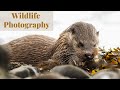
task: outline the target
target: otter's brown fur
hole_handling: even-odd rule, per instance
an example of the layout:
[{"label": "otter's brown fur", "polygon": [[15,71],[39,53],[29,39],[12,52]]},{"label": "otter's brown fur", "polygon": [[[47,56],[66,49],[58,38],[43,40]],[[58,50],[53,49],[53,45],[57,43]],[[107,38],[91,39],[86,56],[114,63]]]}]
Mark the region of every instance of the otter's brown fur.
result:
[{"label": "otter's brown fur", "polygon": [[[55,39],[47,36],[41,35],[27,35],[29,36],[25,36],[21,38],[19,38],[8,43],[4,45],[4,46],[8,48],[10,53],[9,52],[10,56],[10,60],[11,64],[15,63],[16,64],[17,62],[27,64],[33,64],[31,65],[35,66],[41,62],[42,61],[46,61],[50,58],[51,54],[51,46],[55,43]],[[20,66],[19,64],[18,66]]]},{"label": "otter's brown fur", "polygon": [[[98,33],[93,25],[88,23],[82,22],[78,22],[73,24],[62,33],[61,33],[60,37],[56,40],[52,38],[46,36],[40,35],[31,35],[20,38],[12,41],[6,44],[6,46],[10,49],[11,53],[11,62],[23,62],[27,64],[31,64],[34,66],[41,66],[43,61],[50,63],[46,61],[50,59],[53,60],[53,64],[55,60],[55,62],[58,62],[58,64],[72,64],[77,66],[82,67],[81,62],[86,61],[88,66],[92,65],[95,66],[94,63],[94,61],[91,61],[88,59],[94,58],[97,54],[97,48],[96,50],[99,41],[98,40]],[[90,63],[89,65],[88,63],[90,61]],[[87,55],[87,59],[86,57]],[[48,65],[47,63],[46,65]],[[56,63],[55,65],[57,65]]]},{"label": "otter's brown fur", "polygon": [[[56,42],[54,46],[54,53],[51,58],[54,60],[56,60],[60,62],[60,64],[71,64],[81,67],[83,67],[83,65],[81,65],[81,61],[82,62],[86,63],[84,65],[85,68],[95,68],[97,65],[95,61],[94,60],[94,59],[97,55],[97,48],[99,41],[98,37],[98,33],[93,25],[88,23],[82,22],[78,22],[73,24],[69,27],[61,34],[59,38]],[[88,60],[91,58],[86,58],[86,55],[90,55],[93,60]]]}]

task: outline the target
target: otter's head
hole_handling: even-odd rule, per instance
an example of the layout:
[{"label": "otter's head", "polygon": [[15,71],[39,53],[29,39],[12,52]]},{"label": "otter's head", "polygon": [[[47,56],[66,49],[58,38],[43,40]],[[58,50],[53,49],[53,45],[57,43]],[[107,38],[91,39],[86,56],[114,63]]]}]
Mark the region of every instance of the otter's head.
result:
[{"label": "otter's head", "polygon": [[96,66],[96,62],[94,60],[95,57],[97,57],[97,47],[99,42],[98,37],[99,32],[96,31],[95,27],[91,24],[83,22],[78,22],[72,25],[64,32],[63,33],[67,32],[68,33],[69,31],[69,43],[72,44],[73,48],[75,52],[75,53],[79,59],[80,60],[75,62],[79,65],[77,66],[81,66],[81,62],[84,62],[84,68],[95,68]]}]

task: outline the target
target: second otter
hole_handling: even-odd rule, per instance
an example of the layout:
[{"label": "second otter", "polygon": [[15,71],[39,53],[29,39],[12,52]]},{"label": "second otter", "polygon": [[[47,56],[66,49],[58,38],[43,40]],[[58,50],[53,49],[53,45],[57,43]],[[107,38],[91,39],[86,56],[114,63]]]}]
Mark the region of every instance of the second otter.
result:
[{"label": "second otter", "polygon": [[[88,23],[82,22],[78,22],[73,24],[60,34],[60,36],[57,41],[52,38],[52,39],[49,37],[41,35],[31,35],[27,36],[14,40],[10,42],[5,45],[6,46],[10,49],[10,54],[11,62],[23,62],[27,64],[31,64],[34,66],[41,67],[41,65],[47,65],[46,67],[50,66],[49,63],[49,62],[53,62],[55,65],[60,64],[71,64],[85,69],[86,68],[95,68],[97,64],[96,63],[94,60],[94,59],[97,55],[97,47],[99,42],[98,35],[100,33],[98,33],[93,25]],[[54,61],[59,63],[57,63],[55,64]],[[52,67],[52,64],[51,65]]]}]

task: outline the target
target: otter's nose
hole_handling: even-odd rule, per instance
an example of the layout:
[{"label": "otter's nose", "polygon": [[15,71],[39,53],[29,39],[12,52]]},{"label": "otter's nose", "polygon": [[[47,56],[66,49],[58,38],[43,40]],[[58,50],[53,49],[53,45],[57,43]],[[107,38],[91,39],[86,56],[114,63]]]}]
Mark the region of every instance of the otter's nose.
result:
[{"label": "otter's nose", "polygon": [[85,59],[91,61],[93,61],[94,55],[89,53],[86,53],[85,55]]}]

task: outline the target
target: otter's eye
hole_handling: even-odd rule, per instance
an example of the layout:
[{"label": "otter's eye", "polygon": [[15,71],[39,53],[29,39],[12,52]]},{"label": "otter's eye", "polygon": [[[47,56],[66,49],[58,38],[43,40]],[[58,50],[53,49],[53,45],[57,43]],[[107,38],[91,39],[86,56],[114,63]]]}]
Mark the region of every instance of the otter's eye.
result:
[{"label": "otter's eye", "polygon": [[79,42],[77,46],[80,48],[80,47],[84,47],[84,44],[80,42]]},{"label": "otter's eye", "polygon": [[75,35],[75,29],[73,27],[71,31],[73,35],[74,33]]},{"label": "otter's eye", "polygon": [[92,47],[96,47],[96,43],[95,45]]}]

